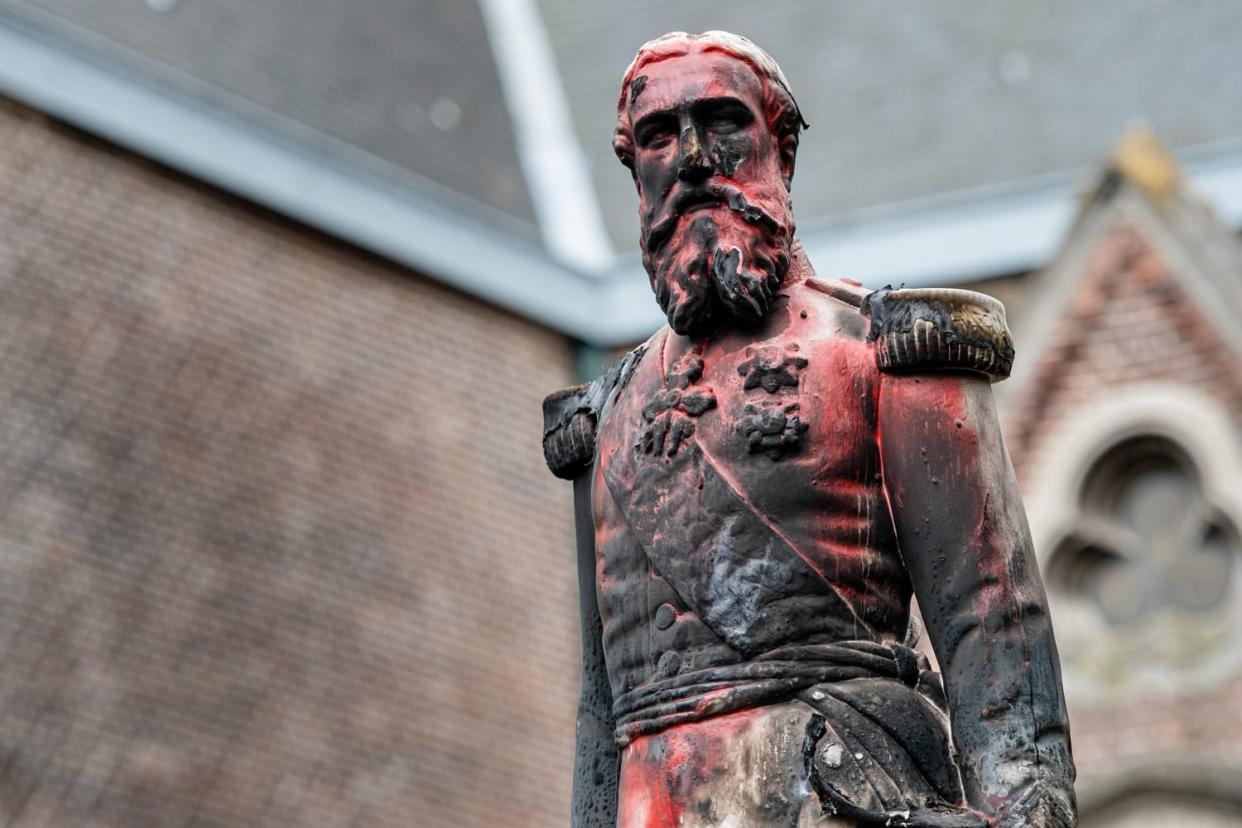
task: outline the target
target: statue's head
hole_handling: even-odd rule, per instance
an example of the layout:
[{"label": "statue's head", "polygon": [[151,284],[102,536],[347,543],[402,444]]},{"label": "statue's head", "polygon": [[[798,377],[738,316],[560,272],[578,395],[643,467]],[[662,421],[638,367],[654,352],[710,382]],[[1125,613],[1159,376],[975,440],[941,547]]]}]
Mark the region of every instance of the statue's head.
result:
[{"label": "statue's head", "polygon": [[699,337],[728,322],[754,323],[763,317],[789,267],[794,228],[789,195],[800,131],[805,124],[778,64],[765,52],[743,37],[715,30],[700,35],[672,32],[643,45],[623,78],[613,147],[620,159],[631,170],[639,194],[642,257],[657,298],[675,332]]}]

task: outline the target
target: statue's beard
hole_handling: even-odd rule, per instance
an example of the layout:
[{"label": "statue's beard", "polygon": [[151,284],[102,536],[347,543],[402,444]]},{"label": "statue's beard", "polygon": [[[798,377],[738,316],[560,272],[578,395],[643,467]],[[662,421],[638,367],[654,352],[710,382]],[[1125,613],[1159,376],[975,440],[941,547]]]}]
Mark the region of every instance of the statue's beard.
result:
[{"label": "statue's beard", "polygon": [[773,198],[748,200],[741,190],[731,185],[713,183],[706,189],[684,191],[670,199],[669,215],[653,223],[643,222],[643,260],[659,304],[674,332],[691,337],[703,337],[722,325],[753,326],[765,317],[789,268],[793,222],[784,188]]}]

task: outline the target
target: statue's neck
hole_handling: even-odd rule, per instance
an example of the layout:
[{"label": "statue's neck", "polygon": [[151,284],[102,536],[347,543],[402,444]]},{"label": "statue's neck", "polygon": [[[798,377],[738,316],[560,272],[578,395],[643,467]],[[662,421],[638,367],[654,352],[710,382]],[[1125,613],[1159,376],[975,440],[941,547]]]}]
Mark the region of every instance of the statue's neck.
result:
[{"label": "statue's neck", "polygon": [[795,237],[791,246],[790,266],[785,277],[782,282],[782,287],[787,287],[812,277],[816,275],[811,265],[800,240]]}]

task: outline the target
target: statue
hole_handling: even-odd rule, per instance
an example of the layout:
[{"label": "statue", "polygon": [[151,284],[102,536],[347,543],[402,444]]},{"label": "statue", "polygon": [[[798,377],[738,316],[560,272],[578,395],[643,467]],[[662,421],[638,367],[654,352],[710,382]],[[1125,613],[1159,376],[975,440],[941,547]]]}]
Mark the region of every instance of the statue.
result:
[{"label": "statue", "polygon": [[[770,56],[741,36],[667,34],[643,46],[623,79],[614,145],[639,190],[643,262],[669,324],[594,382],[552,395],[545,403],[545,454],[554,474],[574,481],[582,613],[583,664],[573,808],[577,828],[695,826],[1075,826],[1074,773],[1057,653],[1015,478],[1001,439],[990,383],[1006,377],[1014,352],[999,302],[962,290],[863,290],[856,281],[818,279],[794,234],[789,192],[803,119],[782,72]],[[914,647],[920,634],[909,613],[916,595],[945,682]]]}]

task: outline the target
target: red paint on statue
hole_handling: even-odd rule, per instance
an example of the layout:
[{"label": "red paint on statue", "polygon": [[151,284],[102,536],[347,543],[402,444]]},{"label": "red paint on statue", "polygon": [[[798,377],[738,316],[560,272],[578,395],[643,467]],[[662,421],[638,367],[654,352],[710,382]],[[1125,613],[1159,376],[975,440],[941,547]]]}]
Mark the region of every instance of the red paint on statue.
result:
[{"label": "red paint on statue", "polygon": [[[995,792],[1047,764],[1054,787],[1064,783],[1069,748],[1049,763],[1029,762],[1036,734],[1056,751],[1065,725],[1054,673],[1042,673],[1037,687],[1021,689],[1033,651],[1053,659],[1050,632],[1011,473],[1007,474],[986,376],[1004,375],[1012,351],[1002,314],[962,292],[899,291],[865,298],[848,285],[818,281],[794,237],[788,192],[801,118],[776,64],[741,38],[717,35],[667,37],[646,45],[624,80],[614,145],[639,189],[644,264],[669,323],[629,365],[570,401],[569,424],[591,416],[597,440],[579,457],[581,428],[545,438],[545,450],[568,468],[594,468],[590,499],[595,593],[585,594],[584,640],[598,620],[604,657],[583,673],[613,708],[591,707],[578,739],[604,738],[598,723],[616,724],[622,745],[615,826],[641,828],[730,824],[792,825],[817,812],[809,758],[829,729],[859,729],[856,739],[891,757],[913,750],[924,768],[949,767],[948,741],[920,737],[942,725],[915,712],[909,652],[893,644],[906,636],[910,590],[915,587],[947,675],[966,803],[1011,807]],[[837,792],[847,806],[868,809],[870,822],[929,805],[920,770],[892,768],[894,788]],[[877,715],[834,717],[826,688],[849,645],[880,661],[860,668]],[[613,826],[612,811],[586,807],[594,790],[576,785],[576,825]],[[964,802],[954,774],[938,788],[948,806]]]},{"label": "red paint on statue", "polygon": [[696,819],[702,820],[713,803],[704,801],[703,792],[715,782],[735,775],[738,758],[729,748],[741,744],[753,729],[761,713],[757,710],[744,710],[691,725],[674,726],[658,734],[638,739],[627,749],[621,771],[622,799],[617,828],[676,828]]}]

